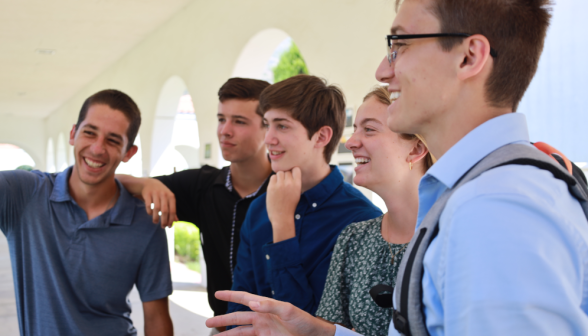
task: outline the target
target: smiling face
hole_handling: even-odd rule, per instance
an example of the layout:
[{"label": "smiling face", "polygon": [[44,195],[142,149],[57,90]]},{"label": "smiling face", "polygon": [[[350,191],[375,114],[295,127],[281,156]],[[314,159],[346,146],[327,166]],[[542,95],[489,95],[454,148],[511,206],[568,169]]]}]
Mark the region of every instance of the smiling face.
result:
[{"label": "smiling face", "polygon": [[[389,116],[389,126],[395,132],[412,134],[421,133],[426,133],[425,129],[430,125],[435,124],[435,120],[446,110],[452,106],[458,94],[459,82],[456,77],[455,58],[452,52],[443,51],[437,39],[433,38],[397,40],[398,52],[396,60],[390,66],[385,56],[376,72],[376,77],[380,82],[389,83],[388,89],[391,93],[391,97],[397,100],[388,108]],[[440,23],[429,9],[429,1],[423,0],[407,0],[402,3],[392,26],[392,34],[417,34],[436,33],[440,32]]]},{"label": "smiling face", "polygon": [[218,120],[217,134],[222,154],[224,159],[231,162],[242,162],[252,158],[261,151],[265,151],[264,145],[265,129],[262,122],[262,117],[256,113],[258,101],[254,100],[248,100],[230,99],[219,103],[217,116]]},{"label": "smiling face", "polygon": [[347,141],[345,146],[352,151],[356,163],[354,183],[374,191],[379,187],[385,187],[393,180],[402,180],[403,174],[409,173],[407,158],[416,141],[403,140],[399,134],[392,132],[387,125],[387,106],[379,101],[376,97],[372,96],[359,107],[354,124],[354,133]]},{"label": "smiling face", "polygon": [[138,147],[132,146],[127,152],[128,141],[127,132],[130,122],[123,113],[104,104],[95,104],[90,106],[84,120],[79,124],[78,129],[74,126],[70,134],[69,144],[74,146],[75,162],[71,178],[75,179],[84,184],[94,186],[114,181],[114,173],[121,161],[126,162],[136,153]]},{"label": "smiling face", "polygon": [[285,111],[278,109],[271,109],[264,114],[264,121],[267,126],[267,132],[265,137],[265,141],[269,154],[273,171],[288,171],[295,167],[299,167],[303,175],[308,172],[318,167],[326,164],[323,155],[323,147],[317,148],[316,144],[318,136],[318,131],[309,140],[307,129],[298,121],[294,119]]}]

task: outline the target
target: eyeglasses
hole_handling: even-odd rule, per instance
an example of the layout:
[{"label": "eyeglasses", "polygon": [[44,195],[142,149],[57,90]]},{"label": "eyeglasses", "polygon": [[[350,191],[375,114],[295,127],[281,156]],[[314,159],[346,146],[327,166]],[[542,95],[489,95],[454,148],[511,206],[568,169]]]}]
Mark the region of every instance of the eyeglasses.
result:
[{"label": "eyeglasses", "polygon": [[[451,37],[466,38],[471,36],[474,34],[456,33],[438,33],[434,34],[417,34],[395,35],[386,35],[387,45],[387,58],[390,65],[396,60],[398,54],[398,50],[393,50],[395,45],[392,41],[397,40],[426,38],[443,37]],[[490,48],[490,54],[493,58],[497,58],[497,52],[492,48]]]}]

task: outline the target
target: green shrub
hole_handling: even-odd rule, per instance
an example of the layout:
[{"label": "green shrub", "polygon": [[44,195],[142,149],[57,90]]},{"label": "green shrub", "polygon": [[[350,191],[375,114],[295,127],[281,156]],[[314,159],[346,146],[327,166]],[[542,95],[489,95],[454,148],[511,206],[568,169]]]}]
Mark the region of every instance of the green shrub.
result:
[{"label": "green shrub", "polygon": [[193,261],[199,261],[200,243],[200,235],[199,230],[194,224],[187,222],[174,222],[174,245],[175,254],[186,259]]}]

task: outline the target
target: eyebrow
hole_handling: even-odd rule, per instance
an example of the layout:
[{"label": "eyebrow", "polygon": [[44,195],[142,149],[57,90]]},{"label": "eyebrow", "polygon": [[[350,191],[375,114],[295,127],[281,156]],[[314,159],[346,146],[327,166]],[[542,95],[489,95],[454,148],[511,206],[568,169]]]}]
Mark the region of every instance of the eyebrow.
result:
[{"label": "eyebrow", "polygon": [[363,119],[361,123],[360,124],[360,125],[364,125],[369,122],[374,122],[379,124],[382,125],[382,124],[378,119],[374,118],[365,118],[367,119]]},{"label": "eyebrow", "polygon": [[[241,119],[248,120],[250,119],[244,116],[238,115],[231,115],[233,116],[229,116],[229,118],[234,119]],[[224,114],[220,113],[219,114],[218,112],[217,117],[227,117]]]},{"label": "eyebrow", "polygon": [[[275,118],[270,121],[275,122],[286,122],[290,123],[292,122],[288,119],[284,118]],[[264,118],[265,121],[268,121],[268,119]]]}]

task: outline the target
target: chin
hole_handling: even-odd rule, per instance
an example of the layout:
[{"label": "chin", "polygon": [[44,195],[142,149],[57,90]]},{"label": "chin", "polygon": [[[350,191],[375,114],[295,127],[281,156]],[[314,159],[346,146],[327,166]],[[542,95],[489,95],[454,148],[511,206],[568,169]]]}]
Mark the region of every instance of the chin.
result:
[{"label": "chin", "polygon": [[288,171],[292,170],[293,166],[279,163],[280,162],[272,162],[271,165],[272,170],[275,172],[284,171]]}]

